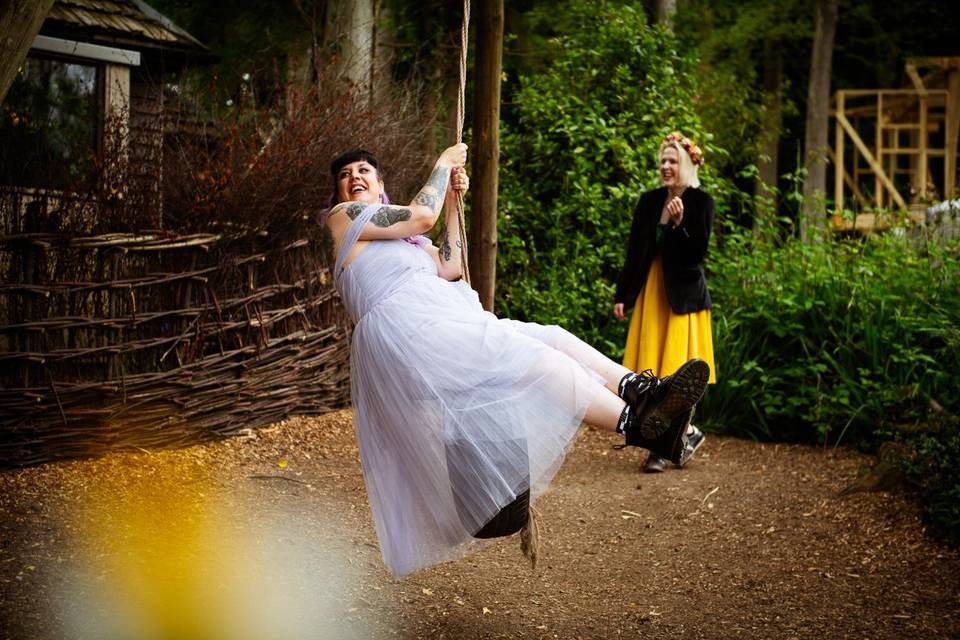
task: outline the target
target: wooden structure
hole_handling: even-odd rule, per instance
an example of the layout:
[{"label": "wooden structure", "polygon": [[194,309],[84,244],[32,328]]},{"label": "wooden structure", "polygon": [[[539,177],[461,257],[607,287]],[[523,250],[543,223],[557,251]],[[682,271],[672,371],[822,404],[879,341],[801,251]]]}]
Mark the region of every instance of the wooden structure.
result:
[{"label": "wooden structure", "polygon": [[[325,259],[327,253],[312,219],[303,216],[253,228],[239,212],[236,220],[219,220],[217,229],[164,211],[162,183],[164,156],[176,133],[164,128],[165,85],[169,73],[212,58],[203,45],[140,0],[56,0],[0,112],[0,165],[0,449],[0,468],[98,454],[117,448],[176,446],[268,425],[294,413],[327,412],[348,402],[348,331]],[[83,158],[71,147],[57,157],[67,126],[76,126],[106,177],[89,190],[77,190],[54,181]],[[44,82],[27,83],[33,72],[62,95],[63,87],[77,87],[69,103],[33,116],[23,110],[44,100]],[[45,131],[52,114],[80,105],[56,132]],[[22,155],[27,142],[44,153]],[[66,157],[62,171],[51,168]]]},{"label": "wooden structure", "polygon": [[[832,225],[837,229],[871,230],[887,227],[905,214],[914,222],[923,222],[923,209],[933,201],[954,197],[957,183],[958,135],[960,131],[960,57],[913,59],[905,67],[912,86],[907,88],[866,90],[852,89],[836,91],[832,113],[835,125],[834,146],[829,150],[834,170],[834,199],[836,210]],[[844,211],[855,211],[854,219],[844,216]]]}]

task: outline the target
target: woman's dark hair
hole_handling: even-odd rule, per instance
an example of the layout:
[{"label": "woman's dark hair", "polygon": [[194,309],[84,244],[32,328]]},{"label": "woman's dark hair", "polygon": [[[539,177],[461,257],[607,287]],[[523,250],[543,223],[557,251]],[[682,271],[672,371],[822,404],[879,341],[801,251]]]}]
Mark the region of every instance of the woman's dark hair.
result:
[{"label": "woman's dark hair", "polygon": [[354,162],[363,161],[367,162],[377,170],[379,176],[381,173],[379,163],[375,156],[370,152],[360,148],[356,148],[348,151],[336,157],[331,163],[330,172],[335,184],[338,179],[338,172],[345,166]]}]

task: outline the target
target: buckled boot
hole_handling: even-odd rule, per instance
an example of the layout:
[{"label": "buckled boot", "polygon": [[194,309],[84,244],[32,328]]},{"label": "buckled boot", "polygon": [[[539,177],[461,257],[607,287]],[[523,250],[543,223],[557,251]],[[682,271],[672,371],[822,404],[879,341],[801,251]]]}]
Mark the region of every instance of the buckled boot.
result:
[{"label": "buckled boot", "polygon": [[683,464],[683,454],[687,444],[687,427],[693,407],[701,398],[705,390],[710,371],[709,365],[701,359],[692,359],[683,364],[675,373],[662,379],[658,378],[649,370],[623,377],[619,386],[618,393],[625,401],[630,410],[623,428],[626,445],[643,447],[677,464]]}]

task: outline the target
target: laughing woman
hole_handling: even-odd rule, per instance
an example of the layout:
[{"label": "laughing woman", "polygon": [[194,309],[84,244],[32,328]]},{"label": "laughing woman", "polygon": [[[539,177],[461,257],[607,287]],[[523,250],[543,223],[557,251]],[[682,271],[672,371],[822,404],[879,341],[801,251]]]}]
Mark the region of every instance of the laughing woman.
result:
[{"label": "laughing woman", "polygon": [[[443,151],[425,185],[408,205],[389,205],[377,158],[359,149],[336,158],[331,165],[338,203],[324,217],[336,245],[335,284],[355,324],[351,348],[352,401],[359,449],[369,501],[384,561],[396,576],[468,553],[476,544],[477,533],[505,506],[527,491],[533,500],[547,485],[561,463],[582,421],[623,434],[627,445],[643,446],[678,462],[686,445],[685,417],[703,393],[710,369],[700,360],[683,363],[672,377],[663,380],[634,374],[559,327],[500,319],[483,309],[476,294],[462,281],[456,196],[469,186],[464,170],[467,146],[460,144]],[[443,213],[446,222],[438,248],[422,235],[433,227]],[[470,452],[467,456],[449,456],[451,450]]]},{"label": "laughing woman", "polygon": [[[613,312],[616,319],[623,320],[627,311],[633,307],[622,365],[633,371],[649,371],[655,376],[666,377],[691,358],[703,359],[710,367],[710,384],[715,382],[710,310],[711,302],[703,267],[714,217],[712,197],[699,189],[698,168],[703,162],[702,151],[678,131],[667,136],[660,145],[658,158],[661,187],[643,194],[635,210],[624,264],[617,282]],[[690,424],[688,435],[688,445],[678,466],[682,466],[693,454],[706,437],[700,430]],[[644,465],[646,472],[662,472],[668,460],[652,450]]]}]

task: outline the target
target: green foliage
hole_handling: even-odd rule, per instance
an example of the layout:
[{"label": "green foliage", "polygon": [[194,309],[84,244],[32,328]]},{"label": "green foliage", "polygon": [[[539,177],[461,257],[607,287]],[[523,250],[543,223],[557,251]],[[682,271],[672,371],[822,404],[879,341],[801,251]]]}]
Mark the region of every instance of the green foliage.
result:
[{"label": "green foliage", "polygon": [[551,41],[552,64],[549,73],[521,76],[509,124],[504,125],[498,225],[498,313],[519,319],[561,324],[610,354],[622,349],[624,326],[612,320],[613,281],[622,263],[633,209],[642,191],[657,186],[656,168],[659,143],[670,130],[679,129],[703,144],[708,162],[723,152],[713,147],[695,112],[696,88],[693,59],[680,53],[671,33],[649,27],[644,13],[630,6],[582,1],[568,3],[566,24],[577,25]]},{"label": "green foliage", "polygon": [[859,239],[820,238],[816,243],[753,236],[734,230],[722,236],[722,244],[711,252],[709,282],[714,301],[713,316],[718,383],[709,390],[700,409],[701,419],[714,431],[755,438],[855,445],[869,450],[889,440],[902,444],[900,464],[920,494],[928,520],[960,540],[960,399],[957,382],[960,369],[960,268],[958,244],[938,244],[900,231]]},{"label": "green foliage", "polygon": [[717,143],[731,151],[731,162],[722,168],[732,172],[747,164],[755,162],[767,136],[780,134],[781,122],[774,124],[768,111],[771,88],[764,88],[764,71],[777,60],[783,61],[785,74],[778,89],[782,95],[781,116],[790,117],[798,113],[796,105],[805,99],[806,85],[801,81],[802,94],[798,99],[789,89],[792,78],[804,78],[809,61],[809,43],[812,38],[812,4],[798,0],[690,0],[679,5],[677,19],[678,41],[698,50],[700,61],[697,68],[701,91],[701,109],[706,127],[715,134]]},{"label": "green foliage", "polygon": [[713,296],[718,383],[707,395],[702,410],[715,429],[753,437],[836,443],[844,441],[868,446],[895,433],[929,421],[931,398],[955,415],[960,409],[956,383],[960,360],[960,271],[957,267],[957,248],[928,243],[896,233],[851,240],[823,237],[817,244],[791,239],[779,245],[767,239],[733,233],[725,235],[723,249],[712,254],[710,284]]},{"label": "green foliage", "polygon": [[960,540],[960,424],[956,419],[937,430],[908,435],[903,440],[909,454],[901,460],[901,465],[907,476],[918,489],[928,520],[956,540]]}]

